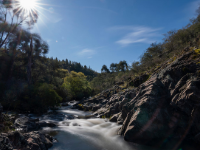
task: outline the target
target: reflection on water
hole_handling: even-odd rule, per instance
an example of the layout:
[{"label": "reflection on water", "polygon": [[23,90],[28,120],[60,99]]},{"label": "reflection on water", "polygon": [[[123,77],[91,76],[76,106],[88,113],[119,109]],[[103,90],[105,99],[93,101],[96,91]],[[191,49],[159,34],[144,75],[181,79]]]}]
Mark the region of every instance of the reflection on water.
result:
[{"label": "reflection on water", "polygon": [[54,137],[58,140],[51,149],[52,150],[152,150],[149,148],[147,148],[125,142],[121,136],[117,135],[117,131],[119,130],[120,126],[115,123],[112,123],[107,120],[103,119],[96,118],[88,119],[67,119],[66,115],[67,116],[71,116],[76,115],[77,117],[91,115],[91,113],[89,112],[85,112],[77,110],[71,109],[68,107],[64,107],[63,109],[59,110],[59,114],[57,114],[58,117],[63,116],[63,120],[61,122],[60,119],[55,119],[55,117],[49,116],[43,116],[42,120],[49,121],[53,121],[57,123],[59,127],[53,129],[49,128],[44,128],[44,130],[50,130],[57,131]]}]

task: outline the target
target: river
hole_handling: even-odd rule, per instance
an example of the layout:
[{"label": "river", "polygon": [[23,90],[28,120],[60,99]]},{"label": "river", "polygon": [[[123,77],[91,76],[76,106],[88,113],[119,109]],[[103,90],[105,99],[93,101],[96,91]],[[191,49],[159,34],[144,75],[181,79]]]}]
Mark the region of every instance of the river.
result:
[{"label": "river", "polygon": [[[154,150],[151,148],[131,143],[124,141],[123,137],[119,135],[117,135],[117,132],[121,126],[115,123],[110,122],[106,119],[97,118],[81,119],[77,119],[77,117],[80,118],[84,118],[91,115],[93,113],[89,112],[86,112],[74,109],[71,109],[69,105],[68,107],[63,107],[58,110],[56,115],[44,115],[39,119],[41,120],[55,122],[59,125],[55,128],[44,128],[43,131],[48,131],[46,132],[54,133],[54,138],[58,140],[54,142],[54,146],[49,150]],[[73,119],[74,115],[76,117]]]}]

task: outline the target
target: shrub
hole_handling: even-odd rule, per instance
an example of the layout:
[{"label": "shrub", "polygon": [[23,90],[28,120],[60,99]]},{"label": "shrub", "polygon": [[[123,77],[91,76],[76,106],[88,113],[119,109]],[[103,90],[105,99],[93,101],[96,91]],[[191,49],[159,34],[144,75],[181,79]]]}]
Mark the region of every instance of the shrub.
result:
[{"label": "shrub", "polygon": [[53,88],[53,85],[52,85],[45,83],[41,85],[38,89],[38,97],[39,95],[40,103],[44,106],[51,106],[49,107],[59,106],[59,103],[62,102],[62,99]]}]

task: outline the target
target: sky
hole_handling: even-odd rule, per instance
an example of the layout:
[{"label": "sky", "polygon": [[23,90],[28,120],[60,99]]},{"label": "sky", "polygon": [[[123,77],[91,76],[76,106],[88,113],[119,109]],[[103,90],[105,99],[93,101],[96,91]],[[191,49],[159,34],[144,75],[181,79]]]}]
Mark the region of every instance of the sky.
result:
[{"label": "sky", "polygon": [[139,61],[140,57],[150,45],[150,44],[155,42],[160,43],[164,37],[164,34],[171,30],[180,29],[188,24],[191,18],[195,17],[195,11],[200,3],[200,0],[38,0],[39,6],[37,7],[39,14],[39,19],[32,32],[39,33],[43,39],[49,43],[49,52],[47,57],[57,58],[61,60],[66,59],[78,62],[91,68],[96,71],[100,72],[101,68],[104,64],[109,67],[111,63],[117,63],[122,60],[126,60],[128,64],[130,64],[135,61]]}]

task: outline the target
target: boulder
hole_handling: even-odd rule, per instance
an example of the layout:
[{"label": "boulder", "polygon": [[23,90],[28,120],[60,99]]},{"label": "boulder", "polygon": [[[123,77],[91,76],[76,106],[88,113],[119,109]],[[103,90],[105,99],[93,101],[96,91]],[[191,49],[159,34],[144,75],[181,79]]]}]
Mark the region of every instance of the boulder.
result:
[{"label": "boulder", "polygon": [[36,120],[31,119],[28,117],[24,117],[26,116],[22,117],[16,119],[14,124],[16,128],[19,128],[25,131],[30,131],[39,129],[39,127],[37,123],[36,124]]},{"label": "boulder", "polygon": [[47,150],[51,147],[53,146],[53,138],[47,134],[44,134],[40,132],[37,132],[21,133],[19,131],[15,131],[7,134],[1,134],[0,137],[0,149],[3,150],[11,150],[15,149],[30,150]]}]

